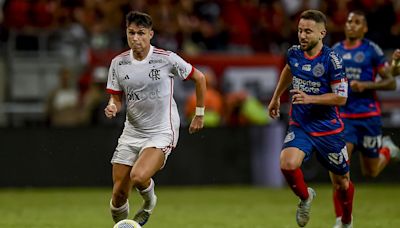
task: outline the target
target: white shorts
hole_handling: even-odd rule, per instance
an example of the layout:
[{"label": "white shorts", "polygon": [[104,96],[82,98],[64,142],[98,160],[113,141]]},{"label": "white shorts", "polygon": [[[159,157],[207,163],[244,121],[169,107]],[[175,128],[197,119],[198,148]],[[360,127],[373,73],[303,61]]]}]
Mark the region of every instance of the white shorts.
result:
[{"label": "white shorts", "polygon": [[145,148],[149,148],[153,147],[161,149],[165,153],[164,167],[167,159],[173,148],[175,148],[177,141],[179,132],[177,130],[174,135],[166,133],[161,133],[149,135],[134,134],[130,131],[125,129],[119,138],[118,143],[110,163],[124,164],[125,165],[132,166],[138,158],[141,153]]}]

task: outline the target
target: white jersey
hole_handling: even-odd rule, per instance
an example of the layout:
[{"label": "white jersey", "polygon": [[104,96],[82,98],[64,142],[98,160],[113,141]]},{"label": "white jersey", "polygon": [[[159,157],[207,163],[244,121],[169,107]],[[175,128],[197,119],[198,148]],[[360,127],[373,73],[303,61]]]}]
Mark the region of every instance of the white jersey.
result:
[{"label": "white jersey", "polygon": [[159,133],[169,133],[173,135],[179,127],[180,121],[176,103],[173,98],[173,89],[174,77],[177,76],[184,80],[193,73],[194,67],[185,61],[175,53],[156,48],[151,46],[147,57],[141,61],[134,59],[132,50],[124,52],[113,59],[108,73],[107,92],[113,94],[119,94],[124,93],[127,109],[125,127],[131,125],[136,133],[150,134]]}]

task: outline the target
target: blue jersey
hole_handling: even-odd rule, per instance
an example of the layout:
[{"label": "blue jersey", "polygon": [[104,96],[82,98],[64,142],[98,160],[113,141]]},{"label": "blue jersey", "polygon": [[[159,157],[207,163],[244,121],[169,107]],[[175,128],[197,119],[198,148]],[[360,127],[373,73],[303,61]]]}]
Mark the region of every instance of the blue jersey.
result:
[{"label": "blue jersey", "polygon": [[[384,66],[386,62],[386,59],[383,52],[379,46],[373,42],[364,38],[358,46],[351,48],[345,46],[344,42],[341,42],[334,45],[333,48],[342,58],[345,69],[346,75],[349,81],[353,80],[366,81],[374,81],[379,68]],[[374,90],[366,90],[362,92],[354,92],[349,87],[349,95],[345,106],[340,107],[340,115],[344,118],[362,118],[376,116],[380,116],[381,114],[380,105],[378,101]]]},{"label": "blue jersey", "polygon": [[[342,66],[342,59],[333,50],[326,46],[324,46],[318,55],[312,58],[307,57],[301,49],[299,45],[295,45],[288,50],[287,61],[293,77],[292,85],[294,89],[298,89],[309,95],[321,95],[327,93],[336,93],[347,98],[347,81],[344,70]],[[306,104],[292,104],[290,114],[290,124],[299,126],[312,136],[322,136],[334,134],[341,132],[345,126],[340,118],[337,106]]]}]

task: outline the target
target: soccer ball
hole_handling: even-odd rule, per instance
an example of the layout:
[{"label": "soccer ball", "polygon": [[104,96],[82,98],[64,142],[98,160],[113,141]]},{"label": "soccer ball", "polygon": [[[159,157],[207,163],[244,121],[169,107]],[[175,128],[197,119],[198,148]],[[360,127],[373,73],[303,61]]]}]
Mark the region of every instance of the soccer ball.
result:
[{"label": "soccer ball", "polygon": [[122,220],[115,224],[113,228],[141,228],[141,227],[136,221],[128,219],[123,219],[125,220]]}]

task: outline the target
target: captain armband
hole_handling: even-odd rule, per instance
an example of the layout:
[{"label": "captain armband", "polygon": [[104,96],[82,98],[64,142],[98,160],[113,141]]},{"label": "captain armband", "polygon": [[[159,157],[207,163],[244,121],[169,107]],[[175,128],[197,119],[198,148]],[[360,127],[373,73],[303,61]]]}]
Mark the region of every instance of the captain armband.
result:
[{"label": "captain armband", "polygon": [[336,81],[331,84],[331,88],[333,92],[339,96],[344,97],[348,97],[348,82],[346,78],[343,78],[343,79]]}]

